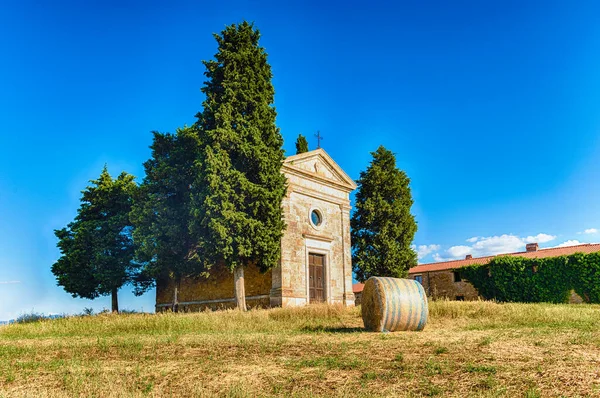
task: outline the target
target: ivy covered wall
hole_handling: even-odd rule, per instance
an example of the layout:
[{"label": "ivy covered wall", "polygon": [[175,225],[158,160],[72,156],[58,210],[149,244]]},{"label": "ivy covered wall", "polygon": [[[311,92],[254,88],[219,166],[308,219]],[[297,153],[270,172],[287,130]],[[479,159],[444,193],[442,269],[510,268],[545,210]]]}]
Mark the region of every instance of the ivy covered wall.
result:
[{"label": "ivy covered wall", "polygon": [[460,269],[460,274],[475,286],[483,298],[492,299],[503,302],[540,302],[563,303],[568,302],[570,291],[574,290],[588,303],[600,303],[600,252],[588,254],[578,253],[568,256],[533,259],[521,257],[503,256],[496,257],[487,264],[469,266]]}]

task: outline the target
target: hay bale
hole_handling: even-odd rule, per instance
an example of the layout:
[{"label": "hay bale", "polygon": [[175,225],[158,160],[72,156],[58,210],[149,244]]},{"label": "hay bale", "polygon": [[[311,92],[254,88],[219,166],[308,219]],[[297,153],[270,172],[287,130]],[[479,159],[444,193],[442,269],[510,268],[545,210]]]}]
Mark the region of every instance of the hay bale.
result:
[{"label": "hay bale", "polygon": [[373,331],[386,332],[414,330],[421,330],[425,327],[428,316],[428,304],[424,289],[421,284],[413,280],[384,277],[371,277],[366,282],[363,289],[361,306],[363,322],[366,329]]}]

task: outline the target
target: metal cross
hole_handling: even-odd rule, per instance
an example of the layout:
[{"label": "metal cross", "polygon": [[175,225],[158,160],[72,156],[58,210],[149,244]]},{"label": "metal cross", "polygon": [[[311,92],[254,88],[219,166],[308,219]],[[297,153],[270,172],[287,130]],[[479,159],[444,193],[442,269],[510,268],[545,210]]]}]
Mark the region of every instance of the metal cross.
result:
[{"label": "metal cross", "polygon": [[320,141],[324,138],[320,135],[320,131],[317,131],[317,133],[313,135],[317,138],[317,148],[320,148]]}]

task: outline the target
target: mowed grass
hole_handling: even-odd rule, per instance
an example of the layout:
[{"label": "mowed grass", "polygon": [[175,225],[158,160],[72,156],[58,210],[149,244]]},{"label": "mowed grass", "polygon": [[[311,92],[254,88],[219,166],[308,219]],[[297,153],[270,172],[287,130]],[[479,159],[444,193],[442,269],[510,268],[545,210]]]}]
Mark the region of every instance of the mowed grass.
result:
[{"label": "mowed grass", "polygon": [[439,301],[430,303],[429,323],[423,332],[372,333],[363,331],[359,308],[316,306],[294,309],[257,310],[246,313],[230,311],[183,314],[98,315],[0,327],[0,397],[24,396],[37,397],[132,397],[155,396],[197,397],[210,396],[250,397],[287,396],[388,396],[505,397],[600,396],[600,306],[583,305],[511,304]]}]

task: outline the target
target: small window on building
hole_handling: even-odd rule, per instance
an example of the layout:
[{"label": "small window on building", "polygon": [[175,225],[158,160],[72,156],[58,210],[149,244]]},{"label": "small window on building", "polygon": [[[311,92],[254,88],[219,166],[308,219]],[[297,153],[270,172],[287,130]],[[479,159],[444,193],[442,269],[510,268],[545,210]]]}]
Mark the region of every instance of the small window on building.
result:
[{"label": "small window on building", "polygon": [[464,295],[457,295],[455,298],[456,301],[463,301],[465,300]]},{"label": "small window on building", "polygon": [[319,210],[313,210],[310,216],[312,224],[316,226],[320,226],[322,223],[322,216]]},{"label": "small window on building", "polygon": [[416,275],[414,278],[414,280],[421,284],[422,286],[422,279],[423,281],[422,275]]},{"label": "small window on building", "polygon": [[461,282],[462,280],[461,276],[459,271],[453,271],[453,274],[454,282]]}]

